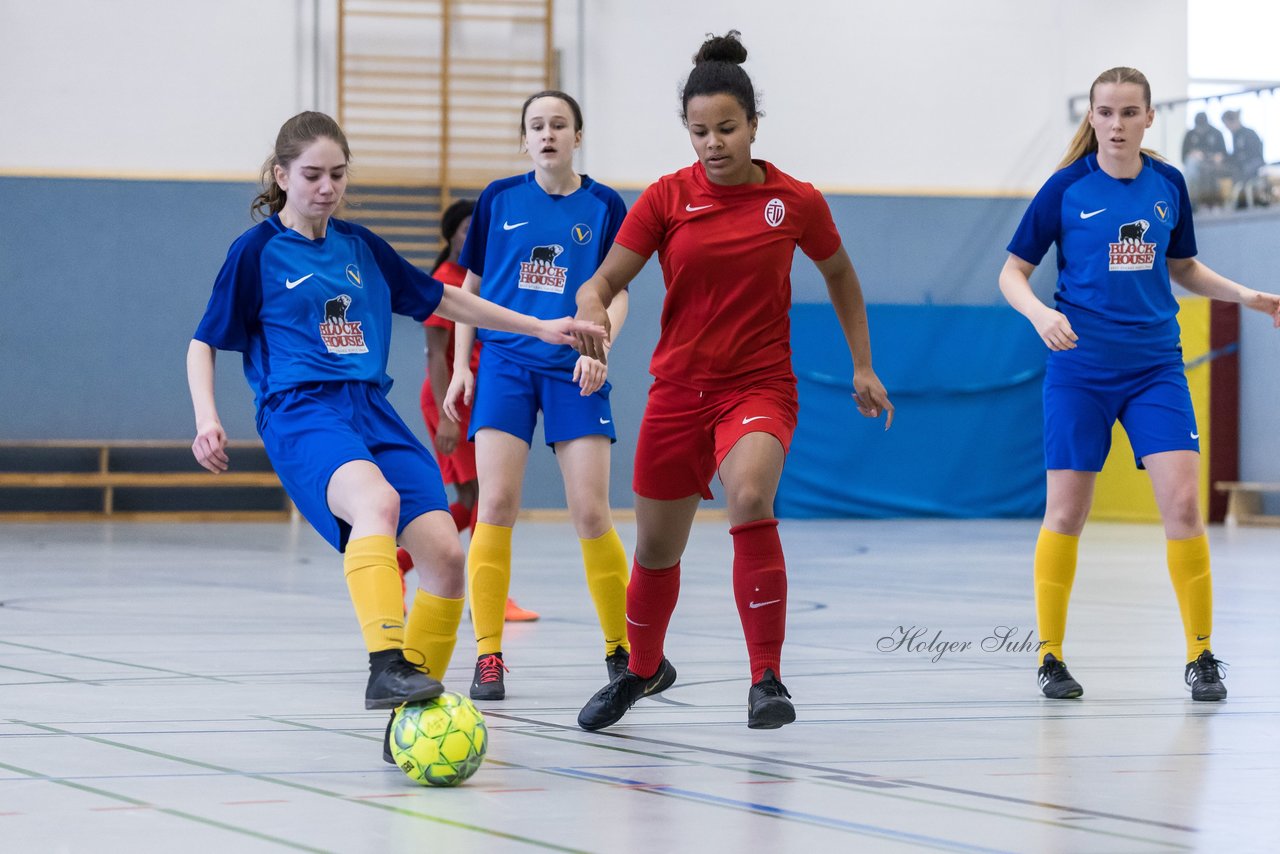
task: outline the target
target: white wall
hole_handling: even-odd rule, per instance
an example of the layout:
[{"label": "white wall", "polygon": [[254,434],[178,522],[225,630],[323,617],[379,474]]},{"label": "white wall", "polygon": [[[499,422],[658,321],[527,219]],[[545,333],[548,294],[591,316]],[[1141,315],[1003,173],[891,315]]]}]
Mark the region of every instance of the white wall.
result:
[{"label": "white wall", "polygon": [[235,177],[253,176],[268,153],[282,120],[315,102],[314,60],[327,64],[321,79],[332,80],[332,63],[313,52],[316,3],[311,0],[113,0],[104,3],[81,0],[0,1],[0,171],[11,173],[141,176],[157,175]]},{"label": "white wall", "polygon": [[1280,81],[1280,53],[1276,52],[1275,36],[1280,30],[1280,5],[1271,0],[1188,0],[1189,39],[1188,46],[1188,68],[1191,78],[1232,79],[1239,81]]},{"label": "white wall", "polygon": [[[691,68],[691,57],[707,33],[738,29],[751,54],[746,66],[763,98],[763,118],[755,152],[791,172],[829,189],[901,192],[993,192],[1034,190],[1054,166],[1073,130],[1066,117],[1068,96],[1086,92],[1099,71],[1119,64],[1140,67],[1152,81],[1154,99],[1182,97],[1186,90],[1186,0],[1077,0],[1062,2],[917,0],[905,4],[872,0],[806,0],[782,4],[768,0],[646,0],[584,0],[578,4],[586,20],[582,79],[566,75],[566,85],[583,93],[588,126],[583,163],[596,178],[624,185],[641,185],[694,159],[677,116],[679,87]],[[569,32],[558,37],[571,61],[579,45]]]},{"label": "white wall", "polygon": [[[1077,0],[1062,2],[917,0],[899,5],[873,0],[557,0],[555,32],[565,88],[582,96],[588,125],[582,165],[596,177],[622,186],[641,186],[693,159],[678,117],[678,88],[705,33],[739,28],[751,53],[747,66],[763,96],[764,118],[756,151],[791,172],[829,189],[924,193],[1024,191],[1039,186],[1069,137],[1066,98],[1084,91],[1099,71],[1116,64],[1137,65],[1152,79],[1157,100],[1186,93],[1186,0]],[[116,0],[112,2],[0,0],[0,173],[248,176],[260,165],[282,120],[302,108],[333,108],[334,0]]]}]

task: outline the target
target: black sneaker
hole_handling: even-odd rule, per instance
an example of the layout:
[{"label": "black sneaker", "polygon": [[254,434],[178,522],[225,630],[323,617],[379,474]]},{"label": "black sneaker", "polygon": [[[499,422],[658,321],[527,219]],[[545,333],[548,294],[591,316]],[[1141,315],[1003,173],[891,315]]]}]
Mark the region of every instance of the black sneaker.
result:
[{"label": "black sneaker", "polygon": [[501,652],[478,656],[473,682],[470,688],[470,698],[474,700],[503,700],[505,696],[505,690],[503,673],[508,669],[503,662],[503,656]]},{"label": "black sneaker", "polygon": [[617,646],[612,653],[607,656],[605,660],[608,677],[610,682],[627,672],[629,661],[629,652],[621,646]]},{"label": "black sneaker", "polygon": [[393,709],[402,704],[436,697],[444,692],[444,686],[438,681],[419,671],[405,659],[399,648],[370,653],[370,676],[366,690],[365,709]]},{"label": "black sneaker", "polygon": [[795,721],[796,715],[789,693],[771,669],[766,669],[761,680],[753,684],[749,690],[748,699],[748,727],[755,729],[774,729]]},{"label": "black sneaker", "polygon": [[1044,656],[1043,662],[1038,671],[1038,683],[1045,696],[1052,699],[1071,699],[1080,697],[1083,693],[1082,686],[1072,678],[1064,663],[1056,658],[1053,654],[1049,653]]},{"label": "black sneaker", "polygon": [[383,761],[393,765],[397,764],[392,754],[391,747],[391,736],[392,726],[395,720],[396,710],[392,710],[391,715],[385,730],[383,744]]},{"label": "black sneaker", "polygon": [[1222,681],[1226,665],[1214,657],[1210,650],[1205,650],[1193,661],[1188,663],[1185,668],[1184,679],[1194,701],[1218,701],[1226,698],[1227,690]]},{"label": "black sneaker", "polygon": [[647,678],[641,677],[628,670],[601,689],[584,706],[578,715],[578,724],[583,730],[594,731],[607,727],[619,721],[630,708],[641,698],[655,695],[668,688],[674,683],[677,675],[674,667],[664,658],[653,675]]}]

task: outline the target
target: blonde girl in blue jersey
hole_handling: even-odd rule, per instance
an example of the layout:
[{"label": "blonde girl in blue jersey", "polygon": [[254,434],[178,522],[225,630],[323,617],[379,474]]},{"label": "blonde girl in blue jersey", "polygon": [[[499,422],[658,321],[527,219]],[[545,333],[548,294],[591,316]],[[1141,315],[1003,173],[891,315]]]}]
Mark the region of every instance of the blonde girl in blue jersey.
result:
[{"label": "blonde girl in blue jersey", "polygon": [[[1209,550],[1199,502],[1200,461],[1196,423],[1184,372],[1171,280],[1194,294],[1239,304],[1271,316],[1280,327],[1280,297],[1243,287],[1198,262],[1188,193],[1181,174],[1140,145],[1154,118],[1148,81],[1138,70],[1120,66],[1102,73],[1091,86],[1089,110],[1058,169],[1032,202],[1008,248],[1010,253],[998,280],[1003,296],[1030,321],[1050,351],[1044,389],[1047,488],[1046,512],[1035,551],[1034,572],[1037,619],[1042,655],[1037,679],[1046,698],[1079,698],[1084,691],[1066,668],[1062,652],[1068,601],[1077,563],[1077,545],[1092,503],[1096,475],[1107,456],[1113,422],[1120,420],[1131,440],[1137,464],[1150,475],[1167,540],[1167,563],[1180,608],[1186,641],[1184,680],[1194,700],[1214,701],[1226,698],[1222,664],[1211,651],[1212,597]],[[1049,247],[1057,243],[1059,254],[1056,307],[1048,307],[1034,295],[1028,278]]]},{"label": "blonde girl in blue jersey", "polygon": [[[588,586],[603,635],[606,664],[610,676],[625,671],[628,659],[625,600],[629,569],[625,550],[613,525],[609,504],[610,448],[615,436],[605,364],[564,347],[553,347],[485,330],[469,430],[475,442],[479,488],[478,519],[467,556],[468,589],[477,645],[477,662],[470,696],[475,699],[504,699],[503,618],[511,578],[511,544],[535,423],[541,411],[545,443],[553,448],[561,470],[568,509],[580,543]],[[528,98],[521,111],[520,139],[534,166],[531,172],[492,182],[478,199],[460,262],[468,271],[462,288],[515,310],[545,318],[574,312],[576,289],[597,269],[627,213],[618,193],[574,171],[573,156],[581,141],[583,123],[580,105],[563,91],[543,91]],[[461,324],[456,328],[455,369],[444,409],[452,418],[459,398],[471,402],[473,377],[465,354],[470,352],[473,330]],[[626,293],[609,309],[615,337],[627,315]]]},{"label": "blonde girl in blue jersey", "polygon": [[[255,392],[258,430],[278,476],[300,512],[344,557],[345,575],[369,656],[370,675],[365,694],[366,709],[387,709],[440,694],[461,615],[464,589],[463,557],[437,464],[387,402],[387,355],[392,311],[423,320],[434,311],[453,320],[527,334],[555,344],[569,344],[580,321],[531,319],[455,288],[446,288],[402,259],[388,244],[364,228],[333,217],[347,187],[350,150],[340,126],[324,113],[306,112],[284,123],[263,173],[263,191],[252,206],[269,216],[234,242],[188,352],[187,367],[197,429],[192,451],[201,465],[215,474],[228,470],[227,439],[214,400],[214,364],[216,349],[242,351],[246,376]],[[396,560],[396,538],[401,539],[420,567],[419,588],[406,622]]]}]

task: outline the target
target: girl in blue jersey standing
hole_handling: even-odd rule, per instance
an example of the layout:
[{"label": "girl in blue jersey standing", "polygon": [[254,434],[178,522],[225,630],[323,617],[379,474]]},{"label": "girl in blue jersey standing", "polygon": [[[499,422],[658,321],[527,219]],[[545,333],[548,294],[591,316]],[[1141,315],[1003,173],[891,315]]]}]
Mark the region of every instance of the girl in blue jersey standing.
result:
[{"label": "girl in blue jersey standing", "polygon": [[[478,654],[471,698],[497,700],[505,698],[502,640],[504,609],[510,583],[512,530],[520,505],[523,479],[538,412],[542,411],[544,439],[555,451],[564,482],[567,504],[582,550],[587,582],[604,636],[606,665],[611,676],[624,671],[629,658],[624,607],[629,564],[609,512],[610,448],[615,436],[605,365],[559,344],[549,344],[494,330],[481,331],[483,346],[478,374],[473,378],[468,360],[474,330],[459,324],[456,330],[454,375],[446,399],[446,412],[455,419],[458,399],[473,403],[469,432],[476,445],[480,508],[467,559],[468,589]],[[528,98],[522,108],[519,136],[535,167],[531,172],[492,182],[478,199],[460,262],[468,271],[462,288],[515,310],[538,317],[558,317],[576,312],[575,292],[603,260],[627,212],[617,192],[574,171],[573,156],[581,141],[583,118],[578,102],[561,91],[543,91]],[[614,336],[627,316],[626,292],[609,309]]]},{"label": "girl in blue jersey standing", "polygon": [[[393,311],[423,321],[435,311],[453,320],[535,336],[549,345],[568,345],[580,321],[530,318],[440,283],[415,268],[369,230],[333,217],[347,185],[350,150],[340,126],[324,113],[305,112],[285,122],[263,172],[263,190],[252,206],[269,217],[234,241],[188,352],[187,367],[197,431],[192,450],[200,464],[216,474],[228,470],[227,437],[214,401],[214,358],[218,349],[241,351],[245,374],[255,393],[257,427],[277,475],[300,512],[344,557],[345,575],[370,658],[365,708],[385,709],[438,695],[455,641],[463,604],[463,556],[436,462],[386,401],[386,369]],[[396,561],[396,537],[405,544],[420,569],[418,590],[406,621]]]},{"label": "girl in blue jersey standing", "polygon": [[[1182,174],[1140,145],[1154,118],[1148,81],[1137,69],[1119,67],[1103,72],[1090,87],[1090,108],[1058,170],[1036,194],[1008,248],[1010,254],[999,277],[1001,291],[1012,306],[1027,317],[1050,350],[1044,385],[1047,503],[1033,562],[1037,617],[1042,656],[1037,679],[1046,698],[1079,698],[1084,690],[1066,669],[1062,652],[1068,601],[1076,567],[1078,542],[1092,502],[1095,479],[1107,456],[1113,423],[1119,419],[1133,446],[1137,465],[1150,475],[1167,540],[1167,562],[1183,620],[1187,651],[1184,679],[1194,700],[1224,700],[1223,666],[1211,651],[1212,601],[1209,550],[1199,504],[1200,463],[1197,427],[1185,375],[1171,279],[1192,293],[1240,304],[1269,315],[1280,327],[1280,298],[1230,281],[1197,261],[1190,201]],[[1059,246],[1056,309],[1044,305],[1031,291],[1029,276],[1052,244]]]}]

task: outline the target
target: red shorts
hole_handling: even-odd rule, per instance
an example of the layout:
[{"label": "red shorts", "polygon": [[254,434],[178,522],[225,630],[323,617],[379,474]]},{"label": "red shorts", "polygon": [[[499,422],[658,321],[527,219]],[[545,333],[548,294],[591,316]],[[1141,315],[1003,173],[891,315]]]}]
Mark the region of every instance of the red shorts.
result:
[{"label": "red shorts", "polygon": [[794,377],[782,377],[732,389],[700,391],[659,379],[653,382],[638,435],[632,486],[638,496],[656,500],[678,500],[696,494],[711,500],[710,482],[725,456],[746,433],[765,432],[777,438],[787,453],[795,427],[799,407]]},{"label": "red shorts", "polygon": [[[444,455],[435,447],[436,458],[445,484],[457,484],[477,480],[475,449],[474,444],[466,439],[471,407],[459,402],[459,408],[462,419],[460,425],[460,436],[457,447],[452,454]],[[423,384],[420,395],[420,405],[429,434],[434,444],[439,424],[439,417],[430,381],[426,380]]]}]

